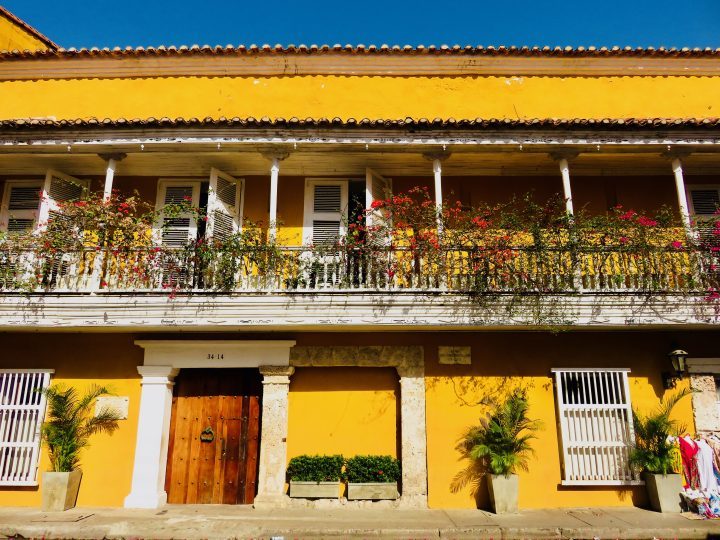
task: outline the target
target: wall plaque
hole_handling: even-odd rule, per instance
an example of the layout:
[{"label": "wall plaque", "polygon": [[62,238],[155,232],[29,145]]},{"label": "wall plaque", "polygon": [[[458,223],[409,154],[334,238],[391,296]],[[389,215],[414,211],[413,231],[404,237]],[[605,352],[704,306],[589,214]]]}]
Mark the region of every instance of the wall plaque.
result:
[{"label": "wall plaque", "polygon": [[111,409],[116,411],[121,420],[127,419],[128,415],[129,397],[113,396],[101,396],[96,399],[95,412],[95,417],[104,409]]},{"label": "wall plaque", "polygon": [[438,346],[438,356],[440,364],[456,364],[471,365],[471,346]]}]

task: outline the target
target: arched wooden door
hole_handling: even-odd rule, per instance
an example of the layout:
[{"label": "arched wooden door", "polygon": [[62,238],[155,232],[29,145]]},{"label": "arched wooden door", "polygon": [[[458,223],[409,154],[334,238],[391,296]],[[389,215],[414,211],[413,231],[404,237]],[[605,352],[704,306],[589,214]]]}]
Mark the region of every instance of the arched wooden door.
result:
[{"label": "arched wooden door", "polygon": [[166,480],[165,486],[170,504],[251,504],[256,493],[259,447],[261,399],[261,379],[257,369],[183,369],[176,379],[173,396]]}]

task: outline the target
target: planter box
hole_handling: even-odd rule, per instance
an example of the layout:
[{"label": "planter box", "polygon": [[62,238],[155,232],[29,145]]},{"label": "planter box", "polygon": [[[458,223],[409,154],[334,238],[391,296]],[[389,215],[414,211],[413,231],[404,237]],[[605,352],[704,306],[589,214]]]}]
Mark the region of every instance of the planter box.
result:
[{"label": "planter box", "polygon": [[655,511],[667,513],[674,512],[681,512],[681,500],[682,482],[680,474],[670,474],[666,475],[658,474],[653,474],[645,472],[643,475],[651,507]]},{"label": "planter box", "polygon": [[347,496],[348,500],[393,500],[399,497],[397,482],[371,483],[358,483],[348,482],[348,489]]},{"label": "planter box", "polygon": [[498,514],[503,513],[514,513],[518,512],[518,475],[512,475],[507,476],[501,475],[488,475],[488,486],[491,504],[493,511]]},{"label": "planter box", "polygon": [[42,511],[63,511],[75,507],[82,475],[81,470],[75,470],[71,472],[42,472]]},{"label": "planter box", "polygon": [[292,481],[290,482],[289,496],[293,498],[339,498],[339,481],[329,482]]}]

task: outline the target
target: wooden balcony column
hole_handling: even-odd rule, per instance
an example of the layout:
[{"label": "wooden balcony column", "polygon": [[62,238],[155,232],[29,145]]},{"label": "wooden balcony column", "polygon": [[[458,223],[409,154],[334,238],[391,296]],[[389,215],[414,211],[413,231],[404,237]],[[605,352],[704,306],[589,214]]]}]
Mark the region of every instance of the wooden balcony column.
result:
[{"label": "wooden balcony column", "polygon": [[280,150],[270,150],[272,151],[260,152],[262,156],[271,162],[270,171],[270,191],[269,210],[268,237],[271,242],[275,240],[277,236],[277,202],[278,186],[280,166],[280,162],[288,157],[289,152]]},{"label": "wooden balcony column", "polygon": [[434,190],[436,210],[437,228],[438,239],[442,238],[444,226],[442,215],[443,196],[442,189],[442,162],[451,156],[450,152],[431,152],[423,154],[424,158],[432,161],[433,166],[434,182]]},{"label": "wooden balcony column", "polygon": [[668,155],[670,158],[675,180],[675,184],[679,210],[684,229],[689,238],[693,235],[692,226],[686,192],[683,169],[681,158],[686,157],[689,153],[679,153],[675,152]]},{"label": "wooden balcony column", "polygon": [[121,161],[127,156],[123,153],[116,153],[114,154],[98,154],[107,163],[106,168],[105,181],[103,195],[103,200],[105,201],[109,200],[112,194],[112,188],[117,165]]},{"label": "wooden balcony column", "polygon": [[558,164],[562,179],[563,185],[563,195],[565,200],[566,212],[569,218],[574,217],[574,210],[571,185],[569,166],[568,161],[578,156],[578,152],[560,152],[558,153],[552,153],[551,156]]}]

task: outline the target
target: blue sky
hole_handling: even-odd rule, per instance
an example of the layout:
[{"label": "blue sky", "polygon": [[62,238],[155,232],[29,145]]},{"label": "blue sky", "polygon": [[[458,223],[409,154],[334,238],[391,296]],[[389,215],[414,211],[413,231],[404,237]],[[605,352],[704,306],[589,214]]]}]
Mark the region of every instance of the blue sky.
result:
[{"label": "blue sky", "polygon": [[293,1],[185,0],[76,0],[69,2],[54,0],[0,0],[2,5],[64,47],[142,46],[208,44],[347,44],[424,44],[612,46],[720,47],[720,0],[604,0],[596,1],[519,0],[389,1],[297,0]]}]

